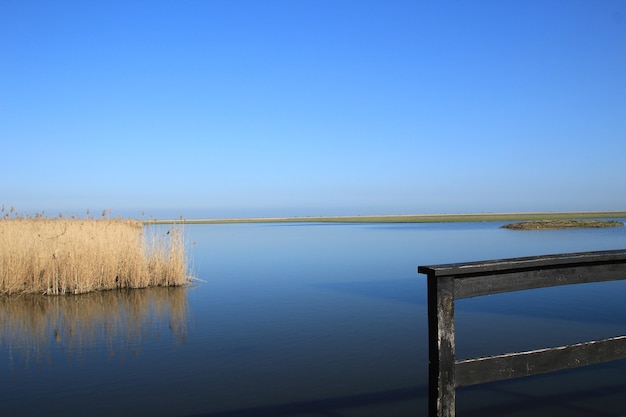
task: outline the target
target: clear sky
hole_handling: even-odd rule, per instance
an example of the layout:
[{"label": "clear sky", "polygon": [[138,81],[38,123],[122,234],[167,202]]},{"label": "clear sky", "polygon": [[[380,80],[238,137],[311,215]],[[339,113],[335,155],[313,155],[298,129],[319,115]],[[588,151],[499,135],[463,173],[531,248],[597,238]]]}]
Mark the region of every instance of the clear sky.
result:
[{"label": "clear sky", "polygon": [[437,1],[351,0],[62,1],[0,0],[0,202],[27,213],[100,213],[104,208],[125,216],[190,217],[293,216],[534,211],[626,210],[626,0],[481,0]]}]

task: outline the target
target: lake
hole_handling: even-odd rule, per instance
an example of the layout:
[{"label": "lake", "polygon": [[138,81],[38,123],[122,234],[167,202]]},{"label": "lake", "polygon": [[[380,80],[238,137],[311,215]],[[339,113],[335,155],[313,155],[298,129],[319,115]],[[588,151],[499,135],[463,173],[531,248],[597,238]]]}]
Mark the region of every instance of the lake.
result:
[{"label": "lake", "polygon": [[[185,228],[194,274],[201,280],[187,288],[164,288],[63,297],[0,298],[0,416],[172,416],[189,417],[290,416],[309,417],[426,416],[428,375],[426,277],[417,273],[417,265],[424,265],[559,253],[626,248],[626,228],[543,231],[512,231],[498,228],[504,223],[370,224],[284,223],[215,225],[189,225]],[[560,345],[626,333],[626,317],[623,300],[626,282],[618,281],[503,294],[457,301],[457,354],[459,358]],[[457,389],[457,416],[626,416],[626,360],[581,369]]]}]

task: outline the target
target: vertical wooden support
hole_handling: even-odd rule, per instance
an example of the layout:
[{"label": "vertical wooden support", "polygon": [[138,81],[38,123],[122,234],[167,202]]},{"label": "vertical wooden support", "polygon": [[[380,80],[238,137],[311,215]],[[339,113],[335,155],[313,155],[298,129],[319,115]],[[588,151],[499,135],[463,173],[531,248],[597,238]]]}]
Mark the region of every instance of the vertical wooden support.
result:
[{"label": "vertical wooden support", "polygon": [[455,328],[454,307],[455,299],[459,299],[529,289],[626,279],[626,250],[614,250],[550,255],[418,267],[418,273],[427,274],[428,298],[429,365],[429,417],[454,417],[456,412],[455,393],[456,386],[465,386],[567,369],[626,358],[626,336],[621,336],[550,348],[469,359],[457,362],[455,352]]},{"label": "vertical wooden support", "polygon": [[433,275],[428,275],[428,305],[429,327],[429,417],[455,417],[455,390],[456,386],[455,375],[455,337],[454,314],[454,276],[437,277]]}]

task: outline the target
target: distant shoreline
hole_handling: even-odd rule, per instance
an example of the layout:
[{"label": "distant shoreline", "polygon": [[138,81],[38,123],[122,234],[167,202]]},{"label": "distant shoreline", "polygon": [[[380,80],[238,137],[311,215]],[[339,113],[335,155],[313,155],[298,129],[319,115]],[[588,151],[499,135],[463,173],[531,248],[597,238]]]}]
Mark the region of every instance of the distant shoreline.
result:
[{"label": "distant shoreline", "polygon": [[573,219],[561,220],[547,220],[525,221],[503,225],[501,228],[516,230],[551,230],[560,229],[583,228],[595,228],[618,227],[624,226],[624,222],[613,220],[583,219]]},{"label": "distant shoreline", "polygon": [[455,222],[487,222],[510,221],[539,220],[584,219],[626,218],[626,211],[588,211],[584,212],[525,212],[503,213],[433,214],[374,215],[352,216],[312,216],[290,217],[266,217],[244,218],[187,219],[151,220],[144,221],[145,224],[229,224],[252,223],[432,223]]}]

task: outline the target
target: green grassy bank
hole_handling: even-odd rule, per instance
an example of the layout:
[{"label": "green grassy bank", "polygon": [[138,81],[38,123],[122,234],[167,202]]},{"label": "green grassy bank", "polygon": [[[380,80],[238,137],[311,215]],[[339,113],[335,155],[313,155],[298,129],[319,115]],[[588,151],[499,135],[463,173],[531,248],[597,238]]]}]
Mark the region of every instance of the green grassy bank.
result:
[{"label": "green grassy bank", "polygon": [[619,218],[626,218],[626,211],[605,211],[603,212],[538,212],[516,213],[486,213],[464,214],[433,214],[399,215],[341,216],[297,217],[253,218],[193,219],[165,220],[152,220],[145,223],[168,224],[182,223],[187,224],[223,224],[246,223],[300,223],[304,222],[329,223],[429,223],[452,222],[488,222],[511,221],[547,220],[586,219]]},{"label": "green grassy bank", "polygon": [[547,230],[560,229],[583,228],[595,228],[618,227],[624,226],[624,223],[620,221],[610,220],[584,219],[574,219],[560,220],[545,220],[525,221],[503,225],[502,228],[514,230]]}]

